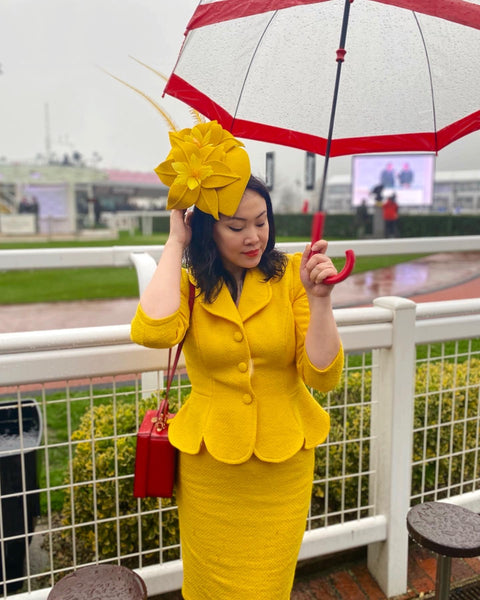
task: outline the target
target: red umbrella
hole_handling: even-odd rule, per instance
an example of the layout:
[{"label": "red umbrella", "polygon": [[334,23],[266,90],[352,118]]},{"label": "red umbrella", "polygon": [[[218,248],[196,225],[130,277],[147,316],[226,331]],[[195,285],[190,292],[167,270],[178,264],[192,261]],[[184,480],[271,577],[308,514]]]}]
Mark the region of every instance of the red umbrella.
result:
[{"label": "red umbrella", "polygon": [[325,159],[319,206],[312,230],[313,240],[322,233],[323,226],[323,199],[329,158],[342,155],[378,152],[436,152],[456,140],[480,128],[480,79],[478,75],[480,51],[480,6],[476,0],[238,0],[202,0],[187,26],[186,37],[174,70],[164,92],[182,100],[209,118],[217,120],[235,136],[285,145],[324,155]]}]

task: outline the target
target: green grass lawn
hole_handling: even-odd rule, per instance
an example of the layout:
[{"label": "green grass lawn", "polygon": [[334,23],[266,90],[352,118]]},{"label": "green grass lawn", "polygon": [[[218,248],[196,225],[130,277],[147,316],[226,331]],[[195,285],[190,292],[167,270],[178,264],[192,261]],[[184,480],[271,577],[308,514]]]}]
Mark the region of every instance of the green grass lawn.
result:
[{"label": "green grass lawn", "polygon": [[[51,269],[24,271],[10,271],[0,272],[0,304],[10,304],[63,301],[127,298],[138,297],[138,286],[135,269],[131,267],[115,267]],[[131,236],[124,234],[117,240],[104,240],[89,242],[84,241],[0,244],[0,249],[19,249],[109,246],[116,245],[161,245],[166,241],[166,235],[146,236]],[[408,261],[423,256],[418,254],[408,254],[408,255],[357,257],[354,273],[359,273]],[[343,267],[344,257],[333,260],[339,270]],[[283,242],[305,241],[297,238],[278,238]]]},{"label": "green grass lawn", "polygon": [[34,270],[30,271],[14,271],[0,272],[0,304],[12,304],[61,301],[107,299],[138,297],[138,286],[135,269],[131,267],[114,267]]}]

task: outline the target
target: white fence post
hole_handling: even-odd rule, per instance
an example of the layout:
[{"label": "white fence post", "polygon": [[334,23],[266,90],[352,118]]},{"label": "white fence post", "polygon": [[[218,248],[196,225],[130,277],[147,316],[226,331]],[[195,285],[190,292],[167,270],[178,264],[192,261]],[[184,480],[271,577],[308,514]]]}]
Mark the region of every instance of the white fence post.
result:
[{"label": "white fence post", "polygon": [[372,382],[372,447],[371,458],[377,473],[370,492],[374,497],[377,513],[385,516],[387,520],[387,537],[385,541],[371,544],[368,549],[368,568],[388,597],[407,592],[408,540],[406,517],[410,505],[412,445],[413,441],[413,417],[415,366],[415,323],[416,303],[399,297],[382,297],[374,301],[375,306],[391,310],[393,314],[392,347],[374,351]]}]

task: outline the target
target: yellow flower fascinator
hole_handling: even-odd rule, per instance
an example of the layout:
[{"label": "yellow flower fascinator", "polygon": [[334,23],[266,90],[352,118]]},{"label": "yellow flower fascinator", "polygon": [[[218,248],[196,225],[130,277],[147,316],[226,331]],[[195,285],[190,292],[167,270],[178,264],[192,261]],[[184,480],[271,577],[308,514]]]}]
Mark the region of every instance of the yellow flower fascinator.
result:
[{"label": "yellow flower fascinator", "polygon": [[204,212],[208,213],[218,220],[220,213],[231,216],[235,213],[245,190],[251,172],[249,157],[241,142],[234,137],[215,120],[204,123],[199,123],[193,127],[169,133],[171,150],[166,160],[156,167],[155,171],[162,182],[169,187],[167,209],[186,209],[194,205]]}]

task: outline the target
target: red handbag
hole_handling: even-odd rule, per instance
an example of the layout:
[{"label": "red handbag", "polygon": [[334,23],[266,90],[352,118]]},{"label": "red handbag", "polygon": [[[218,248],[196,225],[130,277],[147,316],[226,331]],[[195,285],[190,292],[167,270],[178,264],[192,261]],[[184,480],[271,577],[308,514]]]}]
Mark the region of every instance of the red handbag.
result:
[{"label": "red handbag", "polygon": [[[171,364],[171,348],[169,352],[167,380],[165,396],[157,410],[147,410],[137,434],[135,464],[133,496],[138,498],[153,497],[171,498],[175,480],[177,451],[168,440],[168,422],[174,415],[169,413],[168,395],[183,345],[183,339],[178,345],[172,368]],[[192,313],[195,291],[195,287],[190,282],[189,306]]]}]

